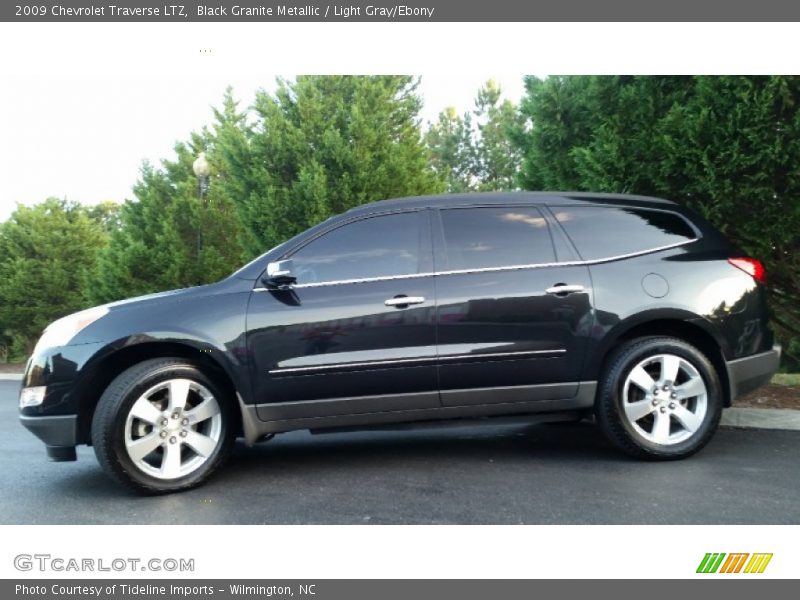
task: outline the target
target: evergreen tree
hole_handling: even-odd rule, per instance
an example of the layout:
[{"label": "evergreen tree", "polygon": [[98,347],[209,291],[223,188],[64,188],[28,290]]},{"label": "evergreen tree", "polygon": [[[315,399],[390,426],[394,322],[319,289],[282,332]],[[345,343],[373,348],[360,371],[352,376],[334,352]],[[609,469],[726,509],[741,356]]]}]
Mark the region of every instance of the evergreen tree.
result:
[{"label": "evergreen tree", "polygon": [[493,80],[489,80],[479,91],[475,102],[476,106],[474,113],[476,118],[478,134],[475,146],[476,176],[478,181],[477,189],[481,191],[494,191],[511,190],[516,188],[516,181],[521,159],[521,152],[511,139],[511,132],[523,126],[523,120],[513,102],[507,99],[501,102],[502,90]]},{"label": "evergreen tree", "polygon": [[28,354],[46,325],[58,318],[86,307],[81,287],[85,273],[94,267],[98,250],[106,242],[106,235],[100,222],[90,217],[86,209],[76,203],[54,198],[50,198],[34,207],[19,206],[7,221],[0,224],[0,334],[8,356],[17,360]]},{"label": "evergreen tree", "polygon": [[250,126],[230,127],[219,134],[218,158],[220,171],[226,174],[220,180],[227,198],[236,205],[240,219],[249,232],[246,242],[249,255],[262,252],[328,217],[367,202],[388,198],[437,192],[445,187],[429,165],[418,122],[420,103],[414,79],[402,76],[302,76],[293,81],[279,80],[275,94],[258,92],[255,104],[255,122]]},{"label": "evergreen tree", "polygon": [[746,253],[766,262],[774,314],[773,322],[784,345],[787,364],[796,369],[800,362],[800,309],[795,301],[800,295],[800,125],[800,76],[746,77],[742,76],[640,77],[566,77],[526,80],[527,95],[521,106],[527,128],[518,128],[512,137],[525,155],[519,182],[528,189],[568,189],[655,194],[695,208],[729,236]]},{"label": "evergreen tree", "polygon": [[[216,163],[215,155],[216,139],[214,131],[204,130],[191,136],[191,141],[175,145],[176,160],[162,160],[161,169],[144,163],[139,180],[133,190],[136,201],[127,201],[121,208],[118,227],[111,231],[109,244],[100,254],[97,268],[90,278],[86,289],[88,298],[97,303],[168,289],[187,287],[216,281],[229,274],[241,263],[245,234],[233,205],[219,182],[219,173],[213,172],[208,192],[202,197],[191,165],[200,151],[205,150],[213,167]],[[228,116],[224,109],[216,114],[215,132],[229,127]],[[226,104],[233,101],[229,93],[225,100]]]},{"label": "evergreen tree", "polygon": [[473,129],[471,116],[468,112],[462,116],[458,115],[454,107],[448,107],[439,114],[438,121],[430,126],[426,133],[425,140],[430,152],[432,167],[437,174],[447,180],[447,191],[456,193],[474,190],[477,180],[475,148],[473,142]]},{"label": "evergreen tree", "polygon": [[478,92],[475,101],[475,110],[461,116],[450,106],[440,113],[437,122],[430,125],[425,137],[434,170],[447,179],[448,192],[511,190],[517,188],[517,176],[522,155],[518,145],[511,140],[512,134],[523,127],[524,120],[513,103],[507,99],[501,102],[502,90],[493,80],[489,80]]}]

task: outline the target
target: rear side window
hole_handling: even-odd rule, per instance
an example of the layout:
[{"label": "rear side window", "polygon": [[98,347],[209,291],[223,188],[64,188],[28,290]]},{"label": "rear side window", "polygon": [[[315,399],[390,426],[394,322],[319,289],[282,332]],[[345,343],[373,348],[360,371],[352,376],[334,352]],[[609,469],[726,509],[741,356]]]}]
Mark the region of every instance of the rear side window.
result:
[{"label": "rear side window", "polygon": [[565,206],[552,208],[553,212],[575,245],[583,260],[594,260],[647,251],[696,239],[696,234],[687,221],[677,214],[655,210],[632,208],[610,207]]},{"label": "rear side window", "polygon": [[344,225],[316,239],[291,256],[298,284],[335,282],[345,280],[411,275],[418,273],[423,242],[420,215],[417,211],[368,218]]},{"label": "rear side window", "polygon": [[509,207],[465,208],[441,210],[447,266],[448,270],[467,270],[555,262],[555,257],[552,241],[547,223],[538,209],[524,206]]}]

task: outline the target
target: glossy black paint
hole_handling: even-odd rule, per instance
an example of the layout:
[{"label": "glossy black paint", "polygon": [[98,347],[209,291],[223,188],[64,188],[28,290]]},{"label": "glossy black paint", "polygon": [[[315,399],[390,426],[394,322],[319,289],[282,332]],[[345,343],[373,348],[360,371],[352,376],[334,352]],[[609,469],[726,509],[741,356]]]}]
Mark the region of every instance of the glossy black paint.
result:
[{"label": "glossy black paint", "polygon": [[[726,369],[725,364],[772,350],[763,286],[726,261],[740,253],[701,217],[668,201],[640,197],[590,194],[506,193],[413,198],[368,204],[328,220],[263,255],[216,284],[136,298],[107,306],[110,312],[84,329],[66,347],[38,349],[29,362],[22,386],[48,386],[44,404],[20,411],[27,417],[78,415],[76,442],[88,442],[88,421],[102,390],[114,376],[135,362],[154,355],[176,355],[200,362],[226,383],[261,420],[291,420],[305,401],[303,428],[317,406],[327,405],[326,414],[339,414],[328,401],[345,398],[357,413],[383,413],[380,422],[392,421],[391,411],[421,411],[497,402],[510,405],[485,410],[487,415],[530,411],[531,400],[546,398],[548,402],[577,396],[584,381],[584,393],[592,392],[607,355],[618,341],[633,332],[686,332],[712,353],[723,378],[748,369]],[[420,258],[419,273],[404,277],[311,286],[298,285],[288,290],[268,290],[261,280],[268,262],[286,258],[325,233],[361,218],[396,212],[418,211],[427,245]],[[478,206],[502,207],[537,206],[552,237],[553,262],[506,269],[452,272],[446,265],[439,209]],[[685,217],[697,234],[695,241],[639,255],[586,263],[556,217],[557,211],[570,206],[618,206],[665,210]],[[582,291],[561,296],[544,292],[555,284],[582,285]],[[385,300],[404,295],[425,298],[421,304],[386,306]],[[516,390],[515,394],[487,393],[478,401],[465,391],[483,388]],[[524,391],[555,384],[548,393],[528,394]],[[541,403],[543,410],[554,410],[562,405]],[[726,381],[733,395],[737,382]],[[361,422],[352,415],[346,425]],[[761,372],[750,382],[764,379]]]},{"label": "glossy black paint", "polygon": [[[387,393],[411,393],[437,390],[436,351],[435,296],[432,277],[413,278],[294,289],[290,291],[265,291],[253,293],[248,311],[248,346],[255,401],[260,404]],[[386,307],[384,301],[399,295],[425,297],[425,303],[404,308]],[[382,362],[367,368],[360,366],[366,362]]]}]

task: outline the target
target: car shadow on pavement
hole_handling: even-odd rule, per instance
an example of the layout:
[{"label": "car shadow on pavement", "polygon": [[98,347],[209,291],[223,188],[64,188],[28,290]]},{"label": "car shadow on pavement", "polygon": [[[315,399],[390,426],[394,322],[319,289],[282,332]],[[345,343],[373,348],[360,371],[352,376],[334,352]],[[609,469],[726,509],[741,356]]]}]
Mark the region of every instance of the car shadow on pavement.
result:
[{"label": "car shadow on pavement", "polygon": [[229,472],[258,471],[268,470],[275,475],[301,470],[305,473],[345,467],[349,469],[368,468],[377,465],[387,469],[389,464],[440,463],[467,465],[492,461],[526,461],[532,459],[556,459],[560,461],[618,461],[627,459],[607,443],[596,428],[588,423],[564,423],[560,424],[509,426],[486,425],[463,428],[439,428],[399,431],[370,431],[311,435],[305,432],[284,435],[250,448],[239,442],[225,470]]},{"label": "car shadow on pavement", "polygon": [[[523,425],[494,425],[455,427],[435,427],[416,430],[347,432],[313,435],[304,431],[278,435],[272,440],[248,447],[238,439],[230,458],[202,489],[245,482],[249,478],[262,478],[266,475],[277,485],[283,480],[296,481],[326,475],[341,475],[344,470],[353,478],[376,469],[443,468],[456,469],[479,468],[488,464],[526,463],[532,459],[559,462],[616,462],[629,460],[606,443],[596,428],[588,422]],[[95,499],[139,496],[116,482],[93,463],[94,456],[80,456],[80,472],[63,471],[64,477],[52,482],[64,495],[80,499]],[[197,493],[191,490],[180,495]]]}]

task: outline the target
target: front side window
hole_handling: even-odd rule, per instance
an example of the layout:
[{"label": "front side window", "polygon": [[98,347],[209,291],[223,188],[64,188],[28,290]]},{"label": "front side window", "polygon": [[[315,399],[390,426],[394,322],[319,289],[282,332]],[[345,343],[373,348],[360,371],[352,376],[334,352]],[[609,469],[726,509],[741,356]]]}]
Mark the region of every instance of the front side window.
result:
[{"label": "front side window", "polygon": [[554,214],[572,240],[581,256],[585,260],[595,260],[642,252],[692,240],[696,238],[695,232],[684,218],[674,213],[656,210],[605,206],[565,206],[553,208]]},{"label": "front side window", "polygon": [[421,238],[420,215],[416,211],[396,214],[371,217],[345,225],[323,235],[302,248],[292,255],[294,273],[298,284],[318,283],[408,275],[419,273]]},{"label": "front side window", "polygon": [[508,207],[488,207],[447,209],[441,211],[447,270],[467,270],[550,263],[555,262],[555,254],[548,225],[538,208],[525,206]]}]

